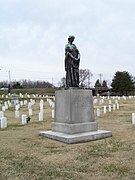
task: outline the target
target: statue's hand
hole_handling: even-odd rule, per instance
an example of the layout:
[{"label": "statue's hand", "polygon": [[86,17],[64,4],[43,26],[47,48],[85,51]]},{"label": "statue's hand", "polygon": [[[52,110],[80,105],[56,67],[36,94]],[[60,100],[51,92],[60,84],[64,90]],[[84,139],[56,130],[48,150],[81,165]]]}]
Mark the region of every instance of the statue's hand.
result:
[{"label": "statue's hand", "polygon": [[74,58],[75,61],[79,61],[79,58]]}]

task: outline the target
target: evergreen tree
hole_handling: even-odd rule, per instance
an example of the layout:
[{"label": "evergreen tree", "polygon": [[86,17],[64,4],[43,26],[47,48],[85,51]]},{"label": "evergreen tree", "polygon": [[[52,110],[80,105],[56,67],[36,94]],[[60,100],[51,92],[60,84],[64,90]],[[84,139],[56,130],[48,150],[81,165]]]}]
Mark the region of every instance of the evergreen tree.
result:
[{"label": "evergreen tree", "polygon": [[95,84],[95,89],[97,87],[101,87],[101,82],[100,84],[99,80],[98,78]]},{"label": "evergreen tree", "polygon": [[134,84],[132,76],[126,71],[120,72],[121,71],[117,71],[115,74],[113,79],[112,80],[112,85],[111,83],[113,93],[114,92],[118,92],[122,94],[120,95],[125,95],[123,94],[127,95],[127,93],[133,91],[134,89]]},{"label": "evergreen tree", "polygon": [[107,82],[104,80],[102,84],[102,88],[103,87],[107,88]]}]

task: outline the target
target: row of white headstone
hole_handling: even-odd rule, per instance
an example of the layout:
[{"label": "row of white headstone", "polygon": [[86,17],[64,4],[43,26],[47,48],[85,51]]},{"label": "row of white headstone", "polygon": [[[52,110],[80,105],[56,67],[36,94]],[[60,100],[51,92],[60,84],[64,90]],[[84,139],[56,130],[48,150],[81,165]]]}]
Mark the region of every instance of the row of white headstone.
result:
[{"label": "row of white headstone", "polygon": [[[8,108],[12,106],[11,102],[8,100],[9,101],[5,101],[3,106],[2,107],[2,111],[0,111],[0,116],[1,128],[7,128],[7,117],[4,117],[4,113]],[[16,104],[15,107],[15,118],[19,118],[20,116],[19,110],[21,106],[22,108],[22,106],[27,104],[27,100],[23,101],[25,102],[21,101],[19,102],[21,103]],[[27,122],[26,119],[26,115],[22,115],[22,123],[23,125],[25,121],[25,124]],[[35,100],[31,100],[31,105],[34,105],[35,104]],[[32,109],[29,109],[29,116],[31,114],[32,116]]]},{"label": "row of white headstone", "polygon": [[[32,107],[35,103],[35,100],[31,99],[30,100],[29,104],[27,101],[28,100],[24,100],[24,103],[23,101],[19,101],[21,102],[15,105],[15,118],[19,118],[18,119],[20,118],[20,114],[19,110],[23,105],[27,105],[27,103],[28,103],[28,112],[29,116],[32,116],[33,112],[32,114]],[[0,118],[1,124],[1,128],[7,128],[7,119],[8,118],[4,117],[4,112],[2,111],[4,110],[0,111]],[[41,98],[39,105],[40,109],[40,111],[38,115],[39,121],[43,121],[43,116],[44,102]],[[50,107],[52,108],[52,118],[54,118],[54,103],[51,99],[47,99],[48,102]],[[22,126],[23,125],[27,124],[27,118],[26,114],[22,114],[21,118],[22,122]],[[6,110],[7,102],[4,103],[5,106],[4,111]]]},{"label": "row of white headstone", "polygon": [[95,98],[94,97],[93,104],[95,104],[99,103],[101,106],[103,104],[105,99],[108,99],[109,104],[112,104],[112,100],[115,100],[115,104],[119,103],[118,102],[118,100],[124,99],[125,100],[135,98],[135,96],[125,96],[119,97],[121,96],[117,96],[109,97],[111,96],[106,97],[104,96],[100,96],[99,99]]},{"label": "row of white headstone", "polygon": [[[113,104],[113,106],[111,105],[108,106],[108,112],[111,112],[113,107],[114,112],[117,108],[118,111],[120,107],[118,103],[117,104]],[[107,112],[107,106],[104,106],[103,109],[104,114],[108,113]],[[97,117],[100,117],[100,108],[97,108]]]},{"label": "row of white headstone", "polygon": [[[37,98],[53,98],[51,99],[55,100],[55,96],[44,95],[34,94],[29,94],[27,93],[24,95],[21,93],[20,92],[18,96],[21,98],[27,97],[28,98],[32,98],[30,97]],[[4,98],[8,98],[12,96],[13,95],[9,93],[8,95],[2,94],[1,97]]]},{"label": "row of white headstone", "polygon": [[[112,99],[114,100],[115,98],[115,104],[113,104],[113,106],[112,105],[111,107],[112,101],[111,102],[110,97],[107,98],[109,101],[108,112],[111,112],[112,107],[113,107],[113,111],[114,110],[119,109],[119,104],[117,99],[121,100],[119,99],[123,98],[125,100],[135,98],[135,96],[131,96],[125,97],[127,96],[123,96],[121,97],[113,97]],[[135,113],[133,113],[131,114],[132,118],[131,116],[132,121],[132,125],[135,125]],[[103,96],[100,100],[99,98],[99,103],[101,106],[104,102],[104,98],[105,99]],[[97,108],[97,112],[95,113],[97,113],[97,117],[100,117],[100,108]],[[94,99],[93,102],[94,104],[98,103],[98,100],[96,99]],[[103,109],[104,114],[107,112],[106,107],[105,105],[104,107],[104,111]]]},{"label": "row of white headstone", "polygon": [[[40,111],[38,115],[39,121],[43,121],[43,112],[44,106],[44,102],[41,98],[39,105],[40,107]],[[28,104],[28,115],[30,116],[34,115],[33,114],[32,106],[35,104],[35,100],[31,99],[30,98],[30,102]],[[27,118],[26,114],[23,114],[22,117],[22,123],[23,125],[27,123],[27,119],[25,118]],[[18,105],[17,105],[15,113],[15,117],[17,118],[21,117],[19,115],[19,110]],[[27,104],[26,100],[24,104],[26,105]]]},{"label": "row of white headstone", "polygon": [[95,98],[99,97],[97,98],[110,99],[114,99],[112,100],[116,99],[120,99],[118,100],[123,99],[125,100],[129,98],[130,99],[135,98],[135,96],[126,96],[122,95],[124,96],[95,96]]},{"label": "row of white headstone", "polygon": [[11,102],[8,100],[9,101],[5,101],[4,104],[0,104],[2,111],[6,111],[8,108],[12,106]]},{"label": "row of white headstone", "polygon": [[[99,102],[100,106],[101,105],[104,103],[104,99],[100,99]],[[93,101],[93,104],[97,104],[98,102],[97,98],[96,100],[95,98]],[[108,103],[111,104],[112,104],[112,100],[109,100]],[[117,98],[115,101],[115,104],[119,103],[118,102]]]}]

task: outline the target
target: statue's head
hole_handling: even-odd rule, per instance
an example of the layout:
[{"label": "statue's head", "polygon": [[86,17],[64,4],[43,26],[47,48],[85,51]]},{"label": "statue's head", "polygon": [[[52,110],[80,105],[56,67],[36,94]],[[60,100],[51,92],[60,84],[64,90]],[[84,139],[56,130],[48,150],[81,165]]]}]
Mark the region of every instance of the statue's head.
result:
[{"label": "statue's head", "polygon": [[71,35],[68,37],[68,41],[69,41],[73,42],[75,38],[75,36]]}]

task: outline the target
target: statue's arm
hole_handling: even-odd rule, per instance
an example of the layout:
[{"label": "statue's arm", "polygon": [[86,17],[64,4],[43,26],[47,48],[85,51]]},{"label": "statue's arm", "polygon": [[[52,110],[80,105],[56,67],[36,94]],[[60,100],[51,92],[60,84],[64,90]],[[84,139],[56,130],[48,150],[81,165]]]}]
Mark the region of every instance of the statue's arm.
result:
[{"label": "statue's arm", "polygon": [[67,71],[67,68],[68,64],[67,66],[68,61],[67,63],[68,59],[68,54],[69,48],[67,44],[65,47],[65,71]]},{"label": "statue's arm", "polygon": [[66,60],[69,56],[72,60],[79,61],[80,59],[80,54],[76,46],[74,45],[76,44],[73,44],[75,49],[76,49],[77,53],[78,53],[78,57],[77,58],[73,56],[70,52],[70,47],[69,49],[68,43],[65,47],[65,58]]},{"label": "statue's arm", "polygon": [[80,60],[80,55],[79,53],[77,58],[76,58],[70,53],[68,51],[68,55],[69,55],[71,59],[78,61]]}]

